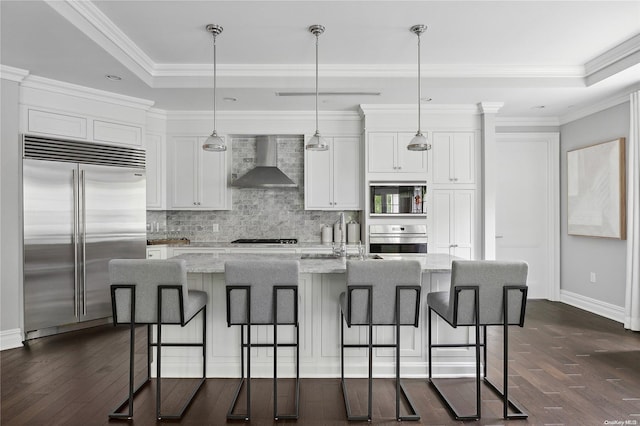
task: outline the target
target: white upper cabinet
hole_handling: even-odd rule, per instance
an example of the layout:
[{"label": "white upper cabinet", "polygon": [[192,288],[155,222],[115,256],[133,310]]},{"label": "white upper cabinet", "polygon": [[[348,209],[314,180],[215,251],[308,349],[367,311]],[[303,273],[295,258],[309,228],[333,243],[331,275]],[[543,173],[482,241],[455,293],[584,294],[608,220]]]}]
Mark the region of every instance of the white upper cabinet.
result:
[{"label": "white upper cabinet", "polygon": [[368,134],[367,151],[367,167],[368,173],[373,173],[396,174],[399,179],[404,179],[406,174],[415,174],[424,179],[428,169],[428,151],[416,152],[418,151],[408,151],[407,146],[414,135],[410,133],[384,132],[371,132]]},{"label": "white upper cabinet", "polygon": [[166,207],[165,198],[165,187],[164,172],[165,168],[164,155],[165,147],[163,135],[155,133],[148,133],[145,135],[146,155],[147,208],[149,209],[162,210]]},{"label": "white upper cabinet", "polygon": [[330,149],[326,151],[305,151],[305,210],[361,210],[361,154],[360,139],[356,137],[330,137],[326,139]]},{"label": "white upper cabinet", "polygon": [[473,132],[434,132],[432,144],[433,158],[433,182],[436,184],[475,184],[475,140]]},{"label": "white upper cabinet", "polygon": [[224,152],[210,152],[202,150],[202,145],[206,138],[202,137],[173,137],[169,142],[167,151],[168,175],[168,208],[180,210],[225,210],[230,209],[230,191],[227,184],[228,173],[227,169],[228,159],[231,148]]}]

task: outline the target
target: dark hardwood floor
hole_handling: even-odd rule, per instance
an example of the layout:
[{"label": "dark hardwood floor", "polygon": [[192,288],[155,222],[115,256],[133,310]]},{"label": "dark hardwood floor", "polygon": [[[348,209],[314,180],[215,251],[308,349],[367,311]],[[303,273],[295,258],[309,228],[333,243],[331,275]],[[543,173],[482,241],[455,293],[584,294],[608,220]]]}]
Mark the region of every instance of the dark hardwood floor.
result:
[{"label": "dark hardwood floor", "polygon": [[[529,419],[505,421],[501,418],[502,404],[487,388],[483,387],[483,419],[470,424],[593,425],[640,425],[640,333],[625,331],[620,324],[564,304],[545,301],[529,301],[524,328],[512,327],[510,333],[510,395],[528,411]],[[0,421],[1,425],[84,425],[127,424],[108,420],[107,414],[127,393],[128,335],[127,327],[105,326],[36,340],[25,347],[0,352],[1,392]],[[299,425],[347,425],[339,379],[302,379]],[[218,425],[226,423],[226,414],[236,384],[234,380],[208,379],[180,423],[187,425]],[[431,387],[423,380],[412,379],[404,381],[422,417],[419,424],[434,425],[458,424],[445,409]],[[374,424],[397,424],[394,418],[394,385],[391,379],[374,380]],[[273,424],[271,381],[267,379],[254,380],[253,425]],[[155,424],[155,390],[148,386],[136,399],[134,425]],[[501,332],[497,326],[490,330],[490,376],[501,382]],[[187,392],[191,383],[172,381],[162,388],[167,410],[171,410]],[[363,380],[353,380],[349,382],[353,410],[366,409],[366,388]],[[278,387],[283,411],[291,407],[293,387],[291,381]],[[474,398],[468,387],[450,388],[460,398]],[[144,358],[145,349],[142,341],[137,350],[141,362]],[[146,335],[144,328],[139,328],[140,342]],[[469,381],[463,378],[459,384],[466,386]]]}]

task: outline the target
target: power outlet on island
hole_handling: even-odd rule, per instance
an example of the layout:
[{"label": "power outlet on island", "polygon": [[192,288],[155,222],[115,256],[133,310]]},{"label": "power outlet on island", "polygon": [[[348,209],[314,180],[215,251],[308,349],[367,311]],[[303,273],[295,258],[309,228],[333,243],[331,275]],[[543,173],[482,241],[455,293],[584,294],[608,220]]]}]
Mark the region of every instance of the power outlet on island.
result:
[{"label": "power outlet on island", "polygon": [[219,224],[212,224],[212,232],[219,232]]},{"label": "power outlet on island", "polygon": [[596,273],[594,272],[590,272],[590,282],[592,283],[596,283]]}]

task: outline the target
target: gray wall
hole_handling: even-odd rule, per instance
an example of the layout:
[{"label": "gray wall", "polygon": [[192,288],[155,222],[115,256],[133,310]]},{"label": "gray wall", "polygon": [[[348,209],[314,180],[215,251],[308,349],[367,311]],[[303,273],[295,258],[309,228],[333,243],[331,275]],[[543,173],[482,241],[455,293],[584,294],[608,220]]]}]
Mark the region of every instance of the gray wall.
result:
[{"label": "gray wall", "polygon": [[[567,235],[567,174],[566,153],[570,150],[601,142],[605,142],[621,137],[628,139],[630,120],[629,114],[630,104],[627,102],[561,126],[561,280],[561,289],[617,306],[625,307],[625,291],[626,241],[611,239]],[[596,283],[590,283],[590,272],[596,272]]]},{"label": "gray wall", "polygon": [[22,301],[20,292],[21,284],[22,256],[20,191],[19,112],[19,83],[0,79],[1,105],[0,129],[1,127],[0,154],[1,165],[0,170],[0,270],[0,331],[14,330],[21,327]]}]

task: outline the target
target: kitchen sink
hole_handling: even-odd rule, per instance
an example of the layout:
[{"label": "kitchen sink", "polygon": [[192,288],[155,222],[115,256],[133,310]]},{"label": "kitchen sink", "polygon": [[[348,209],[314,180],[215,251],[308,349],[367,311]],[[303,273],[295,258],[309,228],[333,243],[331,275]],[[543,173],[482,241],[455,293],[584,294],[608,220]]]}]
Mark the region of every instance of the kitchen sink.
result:
[{"label": "kitchen sink", "polygon": [[[331,259],[340,259],[340,256],[338,255],[326,253],[306,253],[301,255],[301,259],[319,260],[326,259],[330,260]],[[372,254],[366,255],[364,257],[365,260],[370,259],[383,259],[382,257],[376,254]],[[356,254],[351,254],[346,256],[347,259],[358,259],[361,257]]]}]

